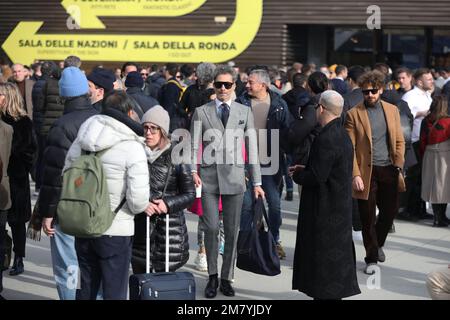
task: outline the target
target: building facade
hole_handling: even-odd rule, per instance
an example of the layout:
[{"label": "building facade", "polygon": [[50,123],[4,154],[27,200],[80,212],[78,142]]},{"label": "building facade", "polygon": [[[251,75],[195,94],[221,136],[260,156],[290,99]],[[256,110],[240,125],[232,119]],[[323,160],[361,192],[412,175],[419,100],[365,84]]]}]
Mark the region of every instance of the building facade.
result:
[{"label": "building facade", "polygon": [[[421,66],[450,66],[450,0],[362,1],[327,0],[321,1],[296,0],[261,0],[263,8],[262,20],[255,36],[243,52],[232,58],[241,67],[254,64],[279,65],[289,65],[295,61],[333,64],[332,63],[369,65],[379,61],[386,62],[392,66],[403,65],[413,68]],[[68,30],[68,15],[60,0],[48,1],[10,1],[0,0],[0,44],[5,42],[20,21],[44,21],[38,35],[54,34],[111,36],[128,34],[135,36],[153,34],[170,37],[175,34],[182,36],[211,36],[223,34],[231,27],[237,16],[239,1],[257,1],[255,0],[203,0],[200,7],[191,13],[176,17],[158,16],[141,17],[137,16],[121,16],[121,12],[116,12],[114,16],[98,17],[106,27],[102,29],[76,29]],[[87,62],[91,64],[119,65],[130,58],[125,54],[119,54],[116,61],[109,58],[106,63],[100,59]],[[153,62],[162,63],[167,62],[148,53],[139,62],[148,63]],[[0,52],[0,57],[8,57],[15,62],[11,52],[5,52],[4,47]],[[180,61],[174,56],[172,60],[176,62],[190,62],[197,63],[196,59]],[[253,12],[240,12],[250,20],[253,16]],[[249,26],[244,23],[239,26],[243,34]],[[219,46],[215,49],[219,55],[220,50],[230,50]],[[184,50],[176,46],[170,50]],[[145,0],[149,3],[157,0]]]}]

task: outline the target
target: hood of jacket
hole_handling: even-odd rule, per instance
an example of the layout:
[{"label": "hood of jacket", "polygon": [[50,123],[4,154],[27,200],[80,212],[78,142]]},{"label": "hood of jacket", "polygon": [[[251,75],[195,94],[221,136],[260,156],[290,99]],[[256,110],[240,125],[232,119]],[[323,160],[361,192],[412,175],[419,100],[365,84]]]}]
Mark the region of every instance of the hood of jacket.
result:
[{"label": "hood of jacket", "polygon": [[77,138],[83,151],[98,152],[110,148],[119,143],[125,141],[136,141],[145,145],[145,139],[139,135],[142,126],[124,115],[124,119],[118,119],[110,115],[103,114],[92,117],[85,121],[79,130]]},{"label": "hood of jacket", "polygon": [[281,97],[287,102],[288,105],[295,105],[298,107],[302,107],[306,105],[309,101],[311,97],[310,96],[307,90],[301,87],[302,88],[295,88],[289,91]]}]

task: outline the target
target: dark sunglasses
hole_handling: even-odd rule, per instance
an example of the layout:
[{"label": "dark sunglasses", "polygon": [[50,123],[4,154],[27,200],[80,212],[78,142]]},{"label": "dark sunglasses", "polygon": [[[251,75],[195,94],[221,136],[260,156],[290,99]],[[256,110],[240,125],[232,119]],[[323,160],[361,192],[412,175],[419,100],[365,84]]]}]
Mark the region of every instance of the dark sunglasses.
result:
[{"label": "dark sunglasses", "polygon": [[215,82],[214,83],[214,87],[217,89],[221,89],[222,87],[223,86],[224,86],[226,90],[231,89],[234,83],[230,82],[221,82],[217,81]]},{"label": "dark sunglasses", "polygon": [[379,89],[377,87],[376,89],[372,89],[362,90],[362,93],[365,95],[369,95],[367,94],[372,93],[374,95],[378,93]]},{"label": "dark sunglasses", "polygon": [[152,125],[148,126],[144,126],[144,131],[146,132],[150,131],[151,134],[156,134],[159,130],[160,132],[160,127],[155,126],[151,126]]}]

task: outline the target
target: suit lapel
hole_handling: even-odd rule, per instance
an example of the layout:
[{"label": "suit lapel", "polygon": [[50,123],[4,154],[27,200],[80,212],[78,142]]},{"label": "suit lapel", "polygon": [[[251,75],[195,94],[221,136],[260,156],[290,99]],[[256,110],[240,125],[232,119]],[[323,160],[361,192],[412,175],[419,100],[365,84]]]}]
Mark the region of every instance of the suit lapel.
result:
[{"label": "suit lapel", "polygon": [[370,147],[372,150],[372,137],[370,123],[368,116],[367,111],[364,106],[364,104],[361,104],[356,107],[358,115],[361,121],[361,123],[367,136],[370,143]]},{"label": "suit lapel", "polygon": [[239,107],[238,109],[233,101],[230,107],[230,113],[229,118],[227,124],[227,129],[235,129],[238,125],[238,121],[240,118],[241,113]]},{"label": "suit lapel", "polygon": [[214,129],[214,133],[216,134],[217,138],[221,140],[223,135],[224,129],[222,122],[219,118],[217,114],[216,105],[214,101],[209,104],[205,110],[206,116],[208,120],[210,127],[210,128]]}]

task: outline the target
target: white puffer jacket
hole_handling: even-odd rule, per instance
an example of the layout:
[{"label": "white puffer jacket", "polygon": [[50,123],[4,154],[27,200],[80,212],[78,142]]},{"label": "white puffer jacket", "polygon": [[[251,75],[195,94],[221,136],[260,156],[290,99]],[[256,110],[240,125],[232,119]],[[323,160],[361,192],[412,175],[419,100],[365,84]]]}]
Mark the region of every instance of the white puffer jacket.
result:
[{"label": "white puffer jacket", "polygon": [[85,121],[80,128],[76,139],[70,148],[67,155],[64,169],[70,166],[73,161],[81,155],[81,150],[96,152],[108,149],[100,158],[104,166],[110,198],[111,209],[115,210],[126,195],[126,203],[117,214],[111,227],[103,235],[118,236],[134,236],[134,215],[144,212],[149,202],[149,175],[144,138],[140,137],[129,127],[123,123],[109,116],[103,115],[96,115]]}]

